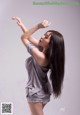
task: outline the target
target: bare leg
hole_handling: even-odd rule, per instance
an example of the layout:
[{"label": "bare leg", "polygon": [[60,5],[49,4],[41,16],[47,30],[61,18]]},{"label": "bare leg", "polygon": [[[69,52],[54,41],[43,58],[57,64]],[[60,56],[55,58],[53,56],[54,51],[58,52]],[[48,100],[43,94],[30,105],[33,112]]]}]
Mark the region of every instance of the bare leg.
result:
[{"label": "bare leg", "polygon": [[44,115],[43,110],[43,109],[45,105],[46,104],[44,104],[41,102],[28,102],[30,109],[31,115]]}]

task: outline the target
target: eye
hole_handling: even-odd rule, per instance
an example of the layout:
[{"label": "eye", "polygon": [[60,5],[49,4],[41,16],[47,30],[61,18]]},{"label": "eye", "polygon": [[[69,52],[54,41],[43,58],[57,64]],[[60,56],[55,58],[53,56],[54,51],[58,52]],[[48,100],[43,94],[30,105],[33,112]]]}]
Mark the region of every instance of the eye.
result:
[{"label": "eye", "polygon": [[48,36],[45,36],[45,39],[48,39]]}]

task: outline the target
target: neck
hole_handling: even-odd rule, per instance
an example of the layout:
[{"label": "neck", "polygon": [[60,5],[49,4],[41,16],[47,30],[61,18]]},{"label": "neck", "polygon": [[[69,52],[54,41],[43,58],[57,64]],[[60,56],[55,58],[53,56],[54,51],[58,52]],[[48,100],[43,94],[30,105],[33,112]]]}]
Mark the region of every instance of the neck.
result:
[{"label": "neck", "polygon": [[47,53],[46,52],[48,48],[43,48],[43,53]]}]

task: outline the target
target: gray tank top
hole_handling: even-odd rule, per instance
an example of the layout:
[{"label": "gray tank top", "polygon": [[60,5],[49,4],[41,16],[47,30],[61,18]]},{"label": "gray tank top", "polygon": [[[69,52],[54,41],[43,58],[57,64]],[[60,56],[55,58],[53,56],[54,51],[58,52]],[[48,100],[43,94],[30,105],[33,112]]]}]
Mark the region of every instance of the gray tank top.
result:
[{"label": "gray tank top", "polygon": [[[29,42],[26,46],[27,50],[30,54],[31,56],[28,58],[27,59],[25,65],[28,72],[28,81],[26,85],[26,94],[27,92],[27,95],[29,90],[29,94],[32,95],[36,93],[40,93],[42,96],[42,98],[45,94],[43,90],[41,82],[43,82],[44,86],[45,85],[45,81],[46,83],[45,78],[46,76],[48,78],[47,73],[49,69],[49,67],[43,67],[37,64],[32,54],[32,48],[36,47],[32,44],[30,43]],[[49,90],[49,94],[48,95],[50,94],[51,96],[52,90],[51,85],[49,81],[49,79],[47,79],[48,80],[47,85]],[[42,80],[44,81],[41,81]]]}]

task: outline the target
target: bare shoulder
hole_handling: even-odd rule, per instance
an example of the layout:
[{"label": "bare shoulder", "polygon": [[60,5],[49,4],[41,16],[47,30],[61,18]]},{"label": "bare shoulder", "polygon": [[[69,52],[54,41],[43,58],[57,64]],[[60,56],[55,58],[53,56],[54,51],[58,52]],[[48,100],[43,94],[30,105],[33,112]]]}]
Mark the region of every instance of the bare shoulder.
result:
[{"label": "bare shoulder", "polygon": [[40,51],[39,50],[37,47],[34,47],[32,50],[32,54],[38,64],[42,66],[46,66],[47,65],[47,61],[46,57],[44,53]]}]

